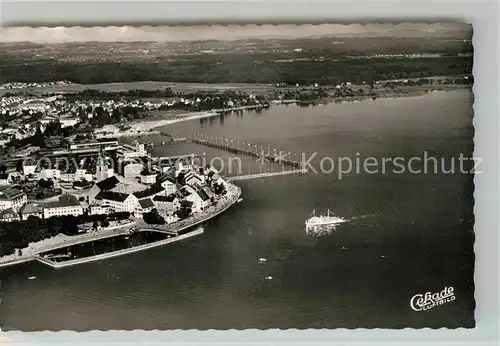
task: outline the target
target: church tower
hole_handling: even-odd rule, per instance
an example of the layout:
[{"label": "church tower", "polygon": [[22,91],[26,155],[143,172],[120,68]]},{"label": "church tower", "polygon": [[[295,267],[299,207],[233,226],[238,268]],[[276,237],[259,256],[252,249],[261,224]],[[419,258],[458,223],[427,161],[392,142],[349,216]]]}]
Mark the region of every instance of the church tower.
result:
[{"label": "church tower", "polygon": [[96,178],[97,182],[99,182],[108,178],[108,169],[106,161],[104,154],[101,149],[101,151],[98,157],[96,165]]}]

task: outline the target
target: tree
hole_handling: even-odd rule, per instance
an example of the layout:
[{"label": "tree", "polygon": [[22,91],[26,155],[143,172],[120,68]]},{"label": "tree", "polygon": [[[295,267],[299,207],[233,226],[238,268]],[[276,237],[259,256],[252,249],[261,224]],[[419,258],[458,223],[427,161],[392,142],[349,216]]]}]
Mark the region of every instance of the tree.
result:
[{"label": "tree", "polygon": [[164,219],[158,212],[155,208],[151,212],[143,214],[143,220],[148,224],[164,224],[166,223]]},{"label": "tree", "polygon": [[55,120],[48,123],[45,129],[45,130],[44,134],[49,137],[52,136],[56,136],[61,135],[61,122],[60,124],[59,120]]},{"label": "tree", "polygon": [[168,87],[165,89],[164,96],[167,97],[174,97],[175,95],[175,94],[170,87]]},{"label": "tree", "polygon": [[86,139],[86,136],[83,134],[78,134],[76,135],[74,140],[77,141],[82,141]]},{"label": "tree", "polygon": [[54,182],[50,179],[40,179],[38,182],[39,186],[44,189],[53,189],[54,185]]},{"label": "tree", "polygon": [[192,210],[192,208],[187,206],[182,206],[180,209],[175,212],[175,213],[181,220],[186,218],[191,214]]},{"label": "tree", "polygon": [[20,160],[16,161],[16,171],[19,172],[23,172],[23,160]]},{"label": "tree", "polygon": [[217,194],[223,194],[225,192],[225,188],[223,184],[222,183],[218,184],[220,183],[215,183],[214,186],[214,192]]},{"label": "tree", "polygon": [[61,216],[61,228],[60,232],[66,235],[70,236],[78,234],[78,229],[77,224],[78,226],[77,218],[71,215]]},{"label": "tree", "polygon": [[31,139],[32,144],[39,147],[44,148],[46,147],[45,138],[43,133],[41,129],[41,125],[38,123],[36,127],[36,131],[34,136]]}]

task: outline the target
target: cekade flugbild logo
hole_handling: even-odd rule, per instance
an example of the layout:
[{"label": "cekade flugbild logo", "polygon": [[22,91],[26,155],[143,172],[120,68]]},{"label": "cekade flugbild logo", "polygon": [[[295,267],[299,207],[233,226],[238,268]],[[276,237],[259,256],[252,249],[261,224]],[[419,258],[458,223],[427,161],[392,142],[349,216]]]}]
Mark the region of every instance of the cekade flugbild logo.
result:
[{"label": "cekade flugbild logo", "polygon": [[412,297],[410,301],[410,307],[415,311],[424,311],[429,310],[432,308],[455,300],[454,289],[453,287],[446,287],[440,292],[435,293],[427,292],[424,294],[417,294]]}]

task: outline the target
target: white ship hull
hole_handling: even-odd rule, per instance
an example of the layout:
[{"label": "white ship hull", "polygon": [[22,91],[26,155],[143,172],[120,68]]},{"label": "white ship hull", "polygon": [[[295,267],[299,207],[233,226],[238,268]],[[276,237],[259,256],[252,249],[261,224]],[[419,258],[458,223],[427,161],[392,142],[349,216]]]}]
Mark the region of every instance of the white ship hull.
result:
[{"label": "white ship hull", "polygon": [[334,230],[339,223],[348,221],[339,217],[334,216],[330,216],[330,210],[327,215],[317,216],[313,216],[305,222],[306,230],[307,234],[319,235],[328,234],[333,230]]},{"label": "white ship hull", "polygon": [[346,220],[339,218],[334,218],[332,219],[318,220],[310,221],[306,221],[306,223],[305,223],[307,227],[317,226],[334,225],[340,223],[347,221]]}]

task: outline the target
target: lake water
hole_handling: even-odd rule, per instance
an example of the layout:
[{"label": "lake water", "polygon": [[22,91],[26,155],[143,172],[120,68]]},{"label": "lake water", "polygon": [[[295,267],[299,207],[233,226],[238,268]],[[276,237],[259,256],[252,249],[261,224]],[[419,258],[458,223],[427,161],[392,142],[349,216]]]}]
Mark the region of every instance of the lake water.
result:
[{"label": "lake water", "polygon": [[[470,327],[474,325],[473,183],[471,175],[459,173],[443,174],[440,170],[435,174],[395,173],[391,171],[375,174],[352,171],[339,178],[338,169],[333,172],[240,181],[244,200],[204,227],[204,234],[183,242],[113,259],[57,270],[35,263],[2,269],[0,323],[4,329],[38,330],[145,329],[313,328],[400,327]],[[341,157],[379,159],[398,156],[406,160],[424,155],[447,159],[445,166],[449,170],[451,158],[471,155],[473,149],[472,96],[471,91],[453,91],[408,98],[367,100],[362,102],[311,107],[279,106],[260,112],[248,112],[175,124],[164,129],[170,133],[190,136],[195,132],[276,148],[295,153],[317,154],[311,162],[316,169],[324,156],[336,160]],[[315,238],[305,235],[304,223],[313,209],[323,213],[328,209],[343,218],[366,217],[342,224],[331,235]],[[445,286],[454,287],[456,300],[424,312],[415,312],[410,307],[410,298],[417,293],[440,292]],[[228,159],[229,154],[188,144],[174,147],[155,146],[154,153],[165,155],[195,151]],[[261,169],[253,158],[242,158],[244,173]],[[261,257],[267,258],[265,265],[258,262]],[[421,164],[414,162],[413,169],[421,168]],[[27,280],[34,274],[37,280]]]},{"label": "lake water", "polygon": [[109,253],[120,250],[127,249],[167,239],[173,236],[165,233],[150,231],[143,231],[125,235],[119,235],[93,241],[86,242],[41,253],[40,255],[44,257],[47,256],[49,260],[56,262],[62,262],[79,258],[84,258]]}]

